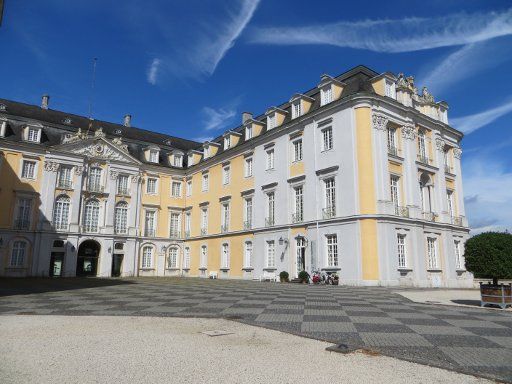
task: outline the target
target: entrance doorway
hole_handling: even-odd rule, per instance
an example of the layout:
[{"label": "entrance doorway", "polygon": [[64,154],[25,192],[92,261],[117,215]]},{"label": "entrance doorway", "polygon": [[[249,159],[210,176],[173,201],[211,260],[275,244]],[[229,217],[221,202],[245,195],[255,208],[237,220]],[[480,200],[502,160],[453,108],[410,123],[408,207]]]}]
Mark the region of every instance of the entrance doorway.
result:
[{"label": "entrance doorway", "polygon": [[63,272],[62,270],[64,258],[64,252],[51,252],[50,268],[49,272],[49,276],[52,277],[61,277]]},{"label": "entrance doorway", "polygon": [[296,277],[298,277],[298,275],[301,271],[305,270],[305,260],[306,242],[304,237],[297,237],[296,240]]},{"label": "entrance doorway", "polygon": [[79,246],[77,258],[77,263],[76,276],[96,276],[97,272],[97,266],[99,257],[100,249],[100,244],[93,240],[86,240]]},{"label": "entrance doorway", "polygon": [[114,248],[114,253],[112,259],[111,276],[114,277],[120,277],[121,275],[123,258],[124,256],[124,243],[115,243]]}]

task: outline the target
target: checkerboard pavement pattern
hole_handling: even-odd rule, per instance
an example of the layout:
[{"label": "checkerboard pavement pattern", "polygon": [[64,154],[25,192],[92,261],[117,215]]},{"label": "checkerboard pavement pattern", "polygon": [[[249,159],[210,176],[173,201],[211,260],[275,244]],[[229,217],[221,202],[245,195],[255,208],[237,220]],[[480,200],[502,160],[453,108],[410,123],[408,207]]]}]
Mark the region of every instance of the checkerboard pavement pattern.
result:
[{"label": "checkerboard pavement pattern", "polygon": [[210,317],[221,317],[339,344],[356,349],[365,348],[393,357],[495,379],[512,382],[512,312],[486,309],[420,304],[412,302],[389,289],[376,287],[310,286],[304,285],[225,280],[143,278],[127,280],[83,279],[44,279],[0,279],[0,314],[87,315]]}]

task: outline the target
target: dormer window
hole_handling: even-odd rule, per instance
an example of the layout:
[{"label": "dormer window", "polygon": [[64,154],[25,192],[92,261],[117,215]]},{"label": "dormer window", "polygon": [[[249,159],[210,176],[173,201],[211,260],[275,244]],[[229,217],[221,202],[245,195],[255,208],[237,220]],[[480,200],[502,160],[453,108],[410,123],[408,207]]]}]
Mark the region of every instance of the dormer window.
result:
[{"label": "dormer window", "polygon": [[209,147],[205,147],[203,153],[203,155],[205,159],[209,157],[210,151],[209,152]]},{"label": "dormer window", "polygon": [[39,128],[29,127],[27,129],[27,137],[26,135],[27,141],[37,143],[40,141],[40,132],[41,130]]},{"label": "dormer window", "polygon": [[183,155],[179,154],[174,154],[173,161],[173,166],[178,167],[182,167],[183,165]]},{"label": "dormer window", "polygon": [[7,121],[1,121],[0,124],[0,137],[5,137],[6,133],[7,125]]},{"label": "dormer window", "polygon": [[158,150],[151,149],[149,152],[149,161],[153,163],[158,163],[159,154]]},{"label": "dormer window", "polygon": [[229,135],[224,138],[224,148],[225,150],[230,148],[231,144],[230,136]]},{"label": "dormer window", "polygon": [[246,135],[246,140],[248,140],[252,139],[253,135],[253,130],[252,125],[248,126],[247,126],[245,131]]},{"label": "dormer window", "polygon": [[0,104],[0,111],[6,111],[7,108],[5,104]]},{"label": "dormer window", "polygon": [[276,117],[275,113],[270,115],[267,118],[267,124],[268,130],[275,128],[276,124]]},{"label": "dormer window", "polygon": [[302,112],[301,103],[300,99],[292,104],[292,118],[296,118],[301,116]]},{"label": "dormer window", "polygon": [[332,86],[329,85],[321,90],[321,104],[322,106],[328,104],[332,102],[333,100]]},{"label": "dormer window", "polygon": [[396,99],[396,89],[395,84],[394,82],[387,79],[385,81],[385,95],[394,99]]}]

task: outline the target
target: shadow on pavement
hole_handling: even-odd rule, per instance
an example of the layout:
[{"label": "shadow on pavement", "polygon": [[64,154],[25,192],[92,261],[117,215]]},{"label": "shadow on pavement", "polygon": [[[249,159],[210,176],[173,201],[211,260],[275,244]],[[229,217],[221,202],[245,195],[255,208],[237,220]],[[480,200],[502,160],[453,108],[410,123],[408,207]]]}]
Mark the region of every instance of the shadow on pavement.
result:
[{"label": "shadow on pavement", "polygon": [[86,278],[78,278],[75,277],[71,278],[22,278],[0,278],[0,297],[4,296],[21,295],[50,292],[65,291],[78,289],[102,287],[120,285],[134,284],[134,282],[120,279]]},{"label": "shadow on pavement", "polygon": [[450,301],[456,304],[460,304],[472,306],[480,307],[481,302],[479,301],[481,300],[452,300]]}]

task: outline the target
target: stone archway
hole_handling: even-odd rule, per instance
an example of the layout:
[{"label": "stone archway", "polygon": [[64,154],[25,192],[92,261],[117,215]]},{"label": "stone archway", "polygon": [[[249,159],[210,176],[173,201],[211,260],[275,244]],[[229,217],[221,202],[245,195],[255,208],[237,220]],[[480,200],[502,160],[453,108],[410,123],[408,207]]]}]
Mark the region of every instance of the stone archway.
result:
[{"label": "stone archway", "polygon": [[101,246],[97,241],[93,240],[84,240],[80,245],[78,249],[77,257],[77,261],[76,276],[97,276],[97,269]]}]

